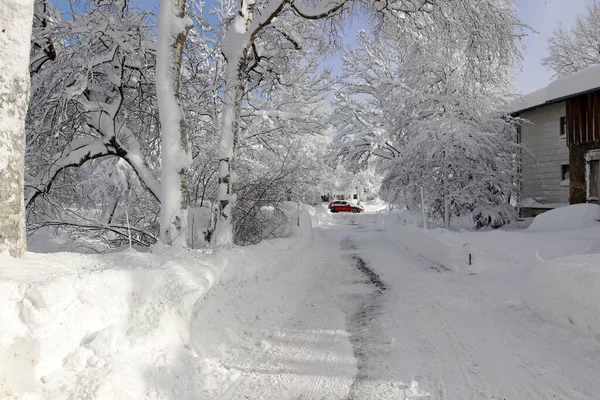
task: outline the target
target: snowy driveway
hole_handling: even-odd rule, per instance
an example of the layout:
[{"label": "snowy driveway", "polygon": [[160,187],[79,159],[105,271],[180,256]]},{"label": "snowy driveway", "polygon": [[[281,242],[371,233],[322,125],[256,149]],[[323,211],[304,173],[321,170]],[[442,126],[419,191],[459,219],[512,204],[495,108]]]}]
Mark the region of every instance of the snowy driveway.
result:
[{"label": "snowy driveway", "polygon": [[194,327],[194,345],[210,361],[203,376],[207,397],[213,399],[412,399],[422,398],[455,400],[472,399],[600,399],[600,342],[595,338],[581,337],[574,331],[544,322],[521,303],[519,275],[508,271],[473,275],[438,270],[407,251],[368,215],[356,217],[354,224],[315,230],[314,244],[301,259],[301,267],[283,271],[253,284],[215,291],[197,312]]}]

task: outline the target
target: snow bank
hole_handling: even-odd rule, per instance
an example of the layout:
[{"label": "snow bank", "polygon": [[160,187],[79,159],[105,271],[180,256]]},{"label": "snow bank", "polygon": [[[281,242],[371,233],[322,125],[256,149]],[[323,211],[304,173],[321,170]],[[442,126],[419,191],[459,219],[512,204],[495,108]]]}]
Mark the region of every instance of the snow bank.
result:
[{"label": "snow bank", "polygon": [[[254,279],[264,269],[280,263],[293,265],[300,249],[296,238],[270,241],[254,246],[215,253],[195,251],[166,251],[153,254],[133,251],[101,255],[58,253],[50,255],[29,253],[21,260],[0,255],[0,398],[8,395],[12,399],[165,399],[169,398],[192,399],[201,391],[203,368],[208,368],[192,344],[190,329],[193,311],[214,285]],[[302,214],[299,234],[306,238],[308,214]]]},{"label": "snow bank", "polygon": [[226,265],[225,261],[209,263],[197,253],[156,255],[127,251],[122,253],[99,256],[69,255],[65,253],[53,260],[58,263],[55,268],[65,267],[62,274],[51,276],[38,274],[40,263],[52,263],[53,256],[28,254],[24,260],[2,259],[0,313],[3,322],[0,328],[0,395],[28,392],[40,394],[46,399],[132,399],[143,398],[149,389],[146,373],[155,368],[163,368],[165,373],[172,373],[174,361],[182,350],[192,355],[188,328],[193,305],[215,282],[220,272]]},{"label": "snow bank", "polygon": [[382,211],[387,210],[389,207],[388,203],[384,201],[379,198],[376,198],[372,200],[367,200],[361,201],[360,205],[364,208],[365,212],[372,213],[376,213]]},{"label": "snow bank", "polygon": [[[491,231],[452,231],[436,227],[428,224],[429,230],[422,230],[422,218],[419,213],[404,212],[397,214],[387,214],[383,216],[389,236],[424,258],[451,269],[479,272],[515,268],[520,269],[524,279],[535,265],[537,251],[546,259],[551,259],[580,254],[600,253],[598,238],[600,234],[600,224],[590,217],[597,211],[599,206],[587,204],[561,208],[542,214],[535,218],[537,229],[534,225],[526,230],[515,226],[505,227]],[[471,255],[471,263],[469,266],[469,255]]]},{"label": "snow bank", "polygon": [[[419,222],[417,213],[405,213],[399,215],[395,222],[385,224],[386,230],[392,239],[401,244],[412,252],[431,262],[439,265],[445,269],[462,269],[468,264],[469,254],[469,250],[468,246],[454,246],[450,245],[441,239],[440,235],[447,231],[442,229],[428,230],[412,225],[405,223],[409,221]],[[422,227],[422,215],[420,223]]]},{"label": "snow bank", "polygon": [[305,209],[309,214],[311,218],[311,222],[313,226],[317,226],[330,225],[335,224],[335,220],[332,215],[327,208],[328,203],[323,203],[315,206],[311,206],[305,205]]},{"label": "snow bank", "polygon": [[537,267],[530,275],[528,281],[528,289],[526,299],[528,305],[543,316],[560,324],[573,326],[584,332],[590,333],[594,335],[600,335],[600,254],[589,254],[566,257],[539,263]]},{"label": "snow bank", "polygon": [[598,220],[600,217],[600,206],[595,204],[579,204],[562,207],[537,215],[528,230],[533,231],[547,231],[586,228],[600,226]]}]

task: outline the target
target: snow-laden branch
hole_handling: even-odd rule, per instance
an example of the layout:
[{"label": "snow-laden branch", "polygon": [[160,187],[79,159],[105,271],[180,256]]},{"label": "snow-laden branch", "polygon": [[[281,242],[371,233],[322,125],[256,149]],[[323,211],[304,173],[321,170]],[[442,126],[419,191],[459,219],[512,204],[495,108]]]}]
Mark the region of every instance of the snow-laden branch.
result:
[{"label": "snow-laden branch", "polygon": [[87,139],[74,142],[73,144],[54,156],[51,165],[47,170],[43,171],[32,181],[26,183],[26,196],[25,204],[28,209],[38,196],[49,192],[56,177],[66,168],[80,166],[90,160],[110,155],[110,153],[102,139]]},{"label": "snow-laden branch", "polygon": [[323,19],[333,15],[337,12],[341,10],[348,1],[346,0],[322,0],[315,5],[307,4],[297,0],[295,0],[290,2],[291,6],[298,15],[304,19],[315,20]]},{"label": "snow-laden branch", "polygon": [[114,119],[108,112],[100,110],[86,113],[85,115],[87,124],[103,136],[103,142],[112,149],[112,153],[122,158],[130,164],[144,185],[156,200],[160,202],[161,185],[147,165],[141,152],[139,144],[136,137],[127,126]]}]

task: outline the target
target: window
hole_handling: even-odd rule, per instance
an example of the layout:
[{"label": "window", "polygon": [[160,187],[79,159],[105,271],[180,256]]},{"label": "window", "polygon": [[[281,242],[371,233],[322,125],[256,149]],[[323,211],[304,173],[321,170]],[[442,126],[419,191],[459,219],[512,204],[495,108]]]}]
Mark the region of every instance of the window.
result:
[{"label": "window", "polygon": [[562,164],[561,167],[561,180],[563,181],[570,180],[570,175],[569,164]]},{"label": "window", "polygon": [[560,136],[562,137],[566,135],[568,130],[567,129],[567,118],[565,117],[561,117],[560,120]]},{"label": "window", "polygon": [[599,182],[600,174],[600,160],[590,160],[588,163],[589,172],[588,177],[589,177],[588,188],[588,202],[597,202],[599,198],[600,194],[599,190],[600,188]]},{"label": "window", "polygon": [[586,179],[587,197],[587,201],[590,202],[598,203],[600,196],[600,151],[596,150],[586,152],[586,159],[587,163],[586,170]]}]

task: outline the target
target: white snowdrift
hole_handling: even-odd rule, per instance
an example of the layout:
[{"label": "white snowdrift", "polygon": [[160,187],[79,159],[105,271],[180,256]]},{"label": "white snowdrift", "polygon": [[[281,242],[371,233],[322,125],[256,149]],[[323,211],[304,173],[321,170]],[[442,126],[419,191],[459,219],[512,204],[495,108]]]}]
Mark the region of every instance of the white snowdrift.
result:
[{"label": "white snowdrift", "polygon": [[[67,267],[64,274],[56,276],[38,276],[36,271],[40,264],[53,264],[53,256],[29,253],[24,260],[2,259],[0,290],[0,395],[36,393],[46,399],[142,399],[148,390],[153,390],[147,377],[153,374],[175,375],[176,361],[184,351],[190,359],[194,354],[190,346],[189,328],[191,311],[194,303],[208,291],[227,264],[226,260],[191,252],[187,253],[154,255],[129,251],[122,253],[100,256],[75,256],[69,263],[69,255],[63,254],[56,260]],[[19,273],[10,273],[17,268]],[[27,277],[28,270],[34,273]]]},{"label": "white snowdrift", "polygon": [[[408,212],[386,215],[386,229],[390,232],[390,236],[423,258],[451,269],[479,272],[493,270],[503,270],[516,267],[523,270],[524,276],[535,267],[536,252],[540,252],[543,258],[550,259],[581,254],[600,253],[598,238],[600,234],[600,223],[596,221],[600,206],[589,204],[584,204],[559,208],[539,215],[528,229],[503,228],[491,231],[456,232],[440,228],[422,230],[422,218],[418,213]],[[471,265],[469,265],[469,253],[471,257]]]},{"label": "white snowdrift", "polygon": [[528,229],[530,231],[549,231],[575,229],[594,227],[600,226],[599,218],[600,220],[600,206],[595,204],[577,204],[575,205],[567,206],[554,209],[541,214],[536,217]]},{"label": "white snowdrift", "polygon": [[600,335],[600,254],[590,254],[566,257],[539,263],[537,268],[529,275],[526,301],[529,306],[543,316],[560,324],[573,326],[583,332],[595,335]]},{"label": "white snowdrift", "polygon": [[260,271],[282,263],[293,266],[303,244],[309,243],[310,219],[305,212],[300,218],[301,226],[295,229],[296,237],[266,242],[255,246],[216,253],[193,251],[142,253],[133,250],[105,255],[88,255],[67,253],[45,254],[27,253],[23,259],[17,260],[0,254],[0,398],[21,399],[168,399],[196,399],[202,383],[199,378],[206,363],[193,347],[190,329],[193,310],[215,284],[254,279]]},{"label": "white snowdrift", "polygon": [[[442,229],[432,230],[426,230],[415,225],[411,225],[406,222],[411,222],[418,223],[419,216],[416,213],[401,213],[397,218],[396,222],[386,223],[386,231],[389,232],[390,237],[404,246],[412,252],[433,263],[437,264],[446,269],[462,269],[468,264],[469,250],[468,246],[451,246],[441,239],[440,235],[447,231]],[[422,225],[422,215],[421,217],[421,227]]]}]

